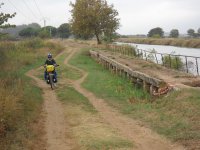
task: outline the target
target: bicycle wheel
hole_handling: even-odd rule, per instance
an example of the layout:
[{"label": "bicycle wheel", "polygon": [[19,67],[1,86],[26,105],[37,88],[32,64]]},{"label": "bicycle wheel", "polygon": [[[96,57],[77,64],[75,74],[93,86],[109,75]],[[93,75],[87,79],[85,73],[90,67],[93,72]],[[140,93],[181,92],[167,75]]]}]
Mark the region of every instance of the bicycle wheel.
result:
[{"label": "bicycle wheel", "polygon": [[52,91],[54,88],[53,75],[50,75],[50,84]]}]

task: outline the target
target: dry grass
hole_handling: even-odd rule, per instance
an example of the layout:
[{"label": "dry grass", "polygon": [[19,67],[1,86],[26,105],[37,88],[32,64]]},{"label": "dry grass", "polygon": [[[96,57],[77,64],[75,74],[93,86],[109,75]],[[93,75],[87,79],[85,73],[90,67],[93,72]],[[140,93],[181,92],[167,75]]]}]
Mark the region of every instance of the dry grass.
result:
[{"label": "dry grass", "polygon": [[27,77],[23,74],[29,70],[44,63],[45,56],[53,46],[52,53],[54,54],[58,53],[63,47],[47,42],[45,42],[39,39],[33,39],[19,42],[12,42],[8,41],[0,42],[0,62],[2,65],[0,75],[0,125],[0,148],[5,150],[10,149],[32,149],[36,143],[33,141],[41,141],[37,143],[42,143],[42,141],[39,133],[43,133],[41,129],[34,128],[34,124],[37,124],[38,120],[41,110],[42,99],[41,94],[41,90],[35,86],[33,82]]},{"label": "dry grass", "polygon": [[200,39],[186,39],[176,38],[178,39],[172,38],[163,38],[159,39],[155,38],[121,38],[117,40],[118,42],[133,43],[144,44],[161,45],[168,45],[182,47],[183,47],[200,48]]}]

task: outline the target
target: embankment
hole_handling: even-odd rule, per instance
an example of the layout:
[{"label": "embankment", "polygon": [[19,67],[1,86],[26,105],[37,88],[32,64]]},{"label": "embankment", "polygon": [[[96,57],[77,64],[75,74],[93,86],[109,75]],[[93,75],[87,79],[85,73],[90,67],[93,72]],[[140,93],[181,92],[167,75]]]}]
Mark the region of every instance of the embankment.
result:
[{"label": "embankment", "polygon": [[132,43],[142,44],[159,45],[167,45],[181,47],[196,48],[200,48],[200,39],[190,39],[176,38],[178,39],[172,38],[121,38],[117,40],[117,42]]}]

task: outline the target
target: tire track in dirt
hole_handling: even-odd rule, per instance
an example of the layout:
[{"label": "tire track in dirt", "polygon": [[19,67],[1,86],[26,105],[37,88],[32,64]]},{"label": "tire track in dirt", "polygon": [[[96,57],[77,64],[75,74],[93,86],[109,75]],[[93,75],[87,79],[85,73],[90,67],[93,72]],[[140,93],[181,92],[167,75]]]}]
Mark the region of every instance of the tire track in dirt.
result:
[{"label": "tire track in dirt", "polygon": [[107,105],[107,103],[102,99],[98,98],[91,92],[85,89],[81,86],[81,83],[85,80],[88,75],[88,73],[81,69],[69,64],[68,62],[74,55],[79,49],[73,47],[72,46],[70,51],[71,51],[69,56],[65,59],[64,64],[70,67],[78,70],[82,72],[83,76],[78,80],[75,81],[69,80],[73,87],[79,92],[86,97],[99,112],[104,120],[108,123],[114,128],[118,130],[122,135],[126,137],[136,145],[136,150],[182,150],[186,149],[181,146],[182,145],[174,144],[172,143],[163,137],[162,137],[156,133],[147,128],[142,126],[138,122],[123,115],[118,112],[111,107]]},{"label": "tire track in dirt", "polygon": [[[36,77],[36,72],[38,69],[35,70],[31,70],[25,74],[35,80],[37,86],[41,88],[43,92],[43,96],[44,102],[43,107],[45,114],[45,129],[46,133],[45,138],[47,142],[47,147],[43,149],[52,150],[70,150],[75,148],[73,147],[76,147],[73,140],[69,138],[71,136],[68,136],[70,131],[69,127],[65,119],[64,113],[64,109],[61,102],[57,99],[56,94],[53,90],[51,90],[49,85],[48,85],[42,80]],[[62,53],[57,56],[64,54]]]}]

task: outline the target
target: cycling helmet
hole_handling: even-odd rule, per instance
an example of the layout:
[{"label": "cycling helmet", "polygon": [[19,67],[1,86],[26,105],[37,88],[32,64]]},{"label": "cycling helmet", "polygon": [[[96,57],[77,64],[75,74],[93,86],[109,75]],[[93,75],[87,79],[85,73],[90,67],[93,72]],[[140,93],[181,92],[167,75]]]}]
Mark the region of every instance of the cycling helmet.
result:
[{"label": "cycling helmet", "polygon": [[47,55],[48,59],[50,59],[52,58],[52,54],[50,53],[48,53],[48,57]]}]

